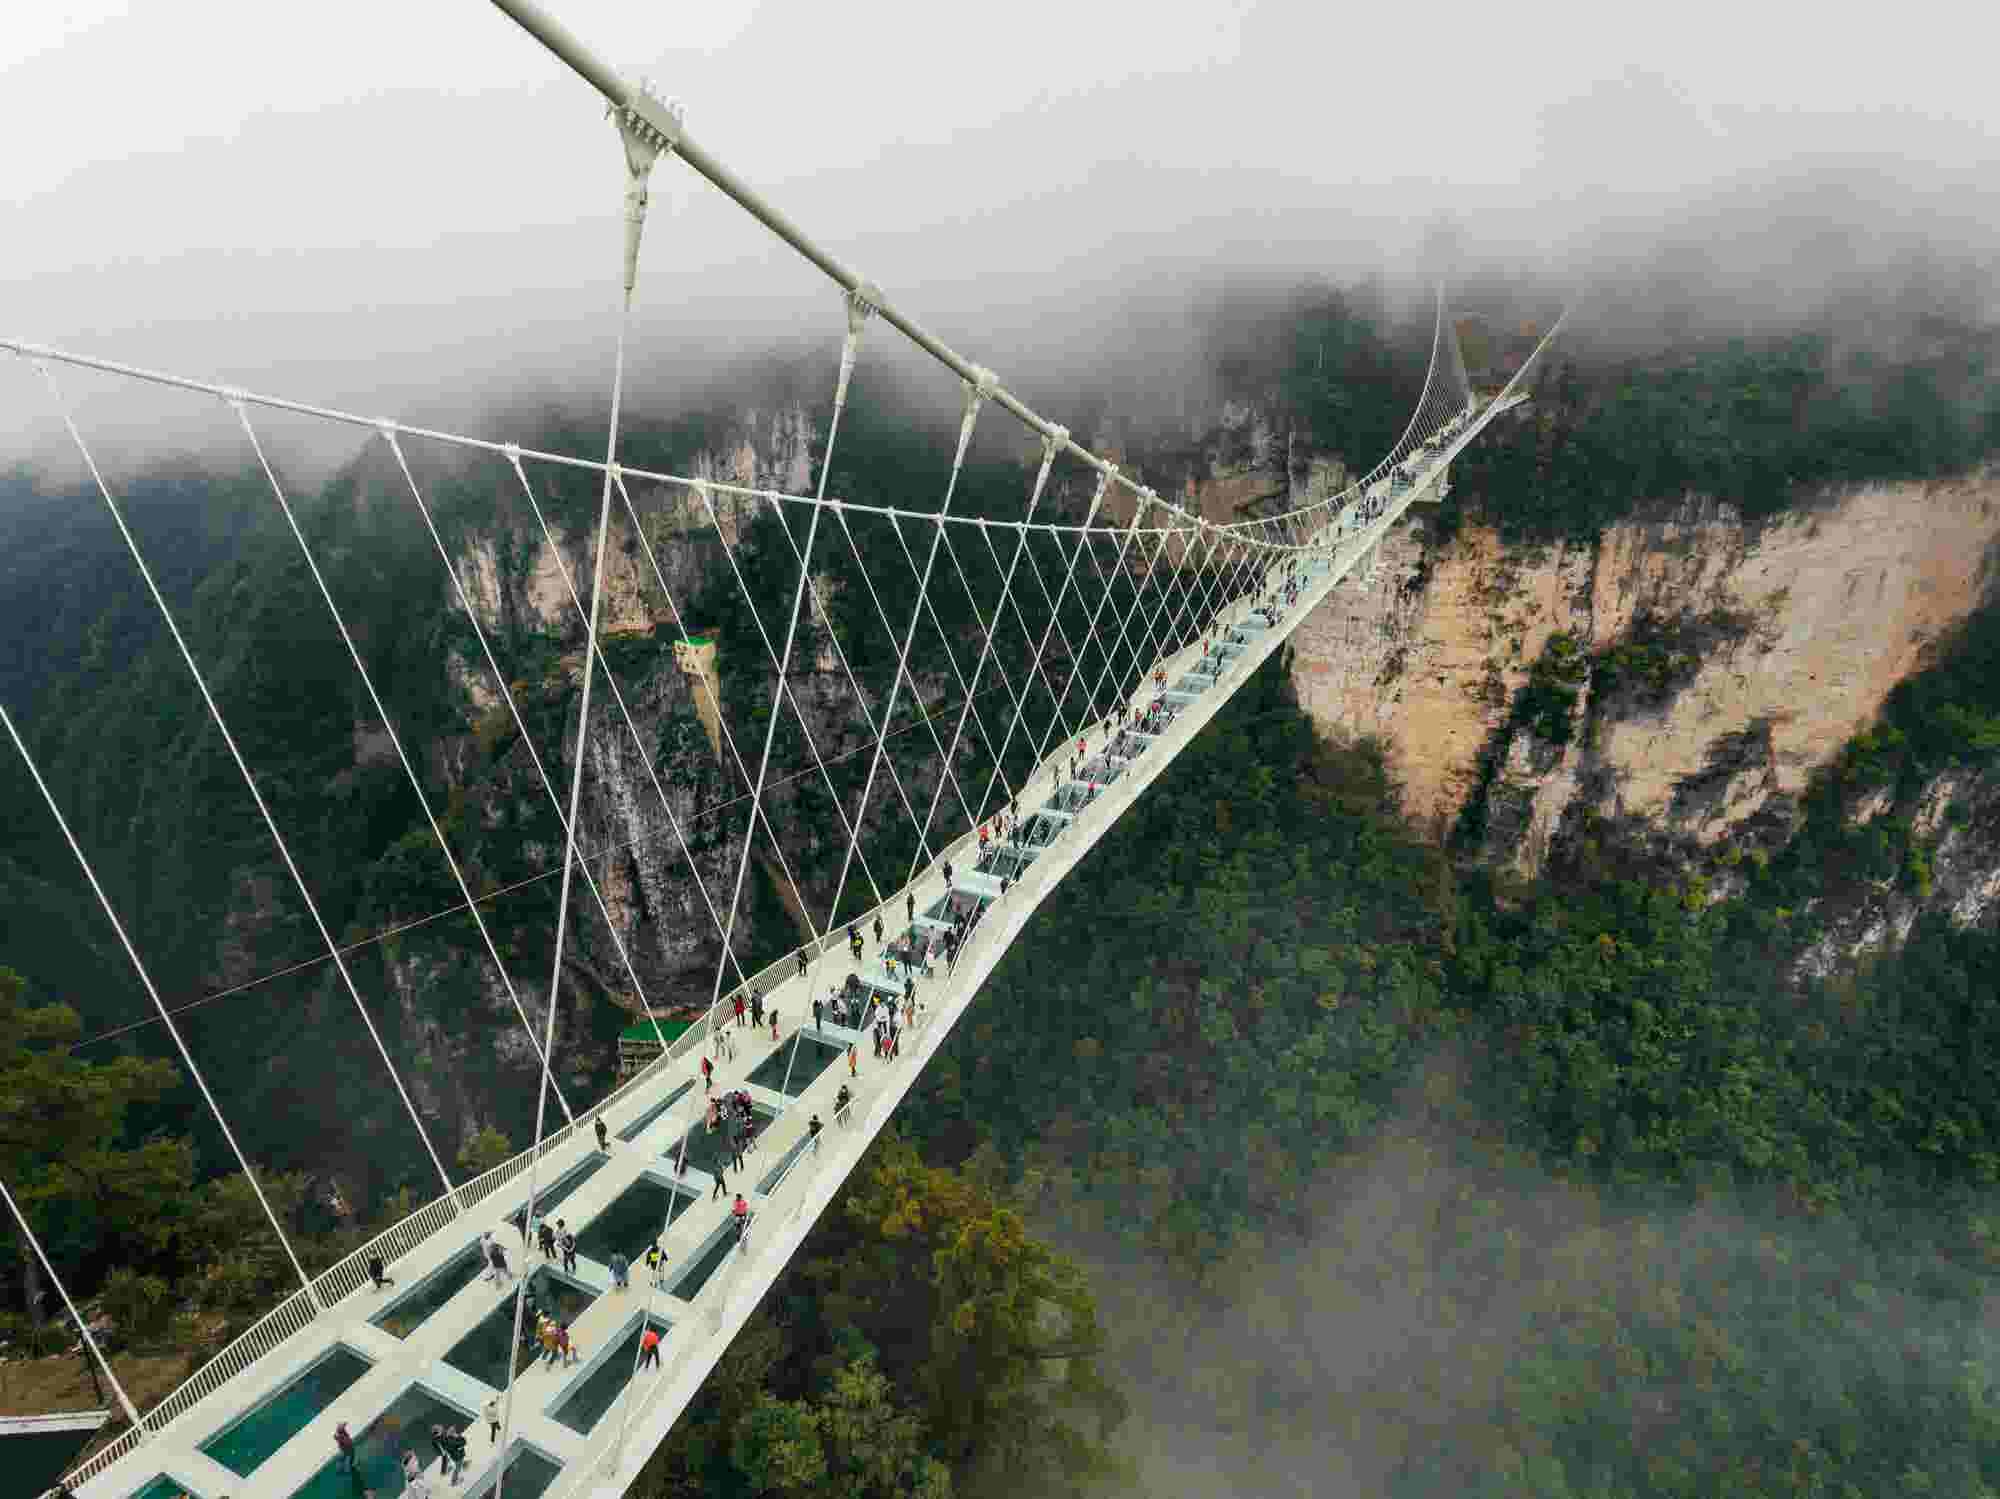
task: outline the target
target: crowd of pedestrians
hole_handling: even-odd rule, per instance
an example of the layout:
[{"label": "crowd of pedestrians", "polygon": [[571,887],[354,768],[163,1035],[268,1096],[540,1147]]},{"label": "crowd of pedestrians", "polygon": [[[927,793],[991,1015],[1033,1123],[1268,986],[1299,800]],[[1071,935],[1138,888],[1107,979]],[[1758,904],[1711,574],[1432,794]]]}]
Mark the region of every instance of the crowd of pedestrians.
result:
[{"label": "crowd of pedestrians", "polygon": [[[869,923],[887,984],[861,976],[867,943],[859,923],[846,926],[846,944],[857,971],[809,1002],[814,1032],[826,1039],[829,1025],[868,1035],[877,1063],[899,1060],[903,1037],[925,1013],[918,982],[934,980],[934,959],[941,954],[948,976],[996,899],[990,886],[960,889],[950,860],[943,861],[944,896],[920,917],[914,890],[905,895],[906,930],[891,939],[879,911]],[[1050,808],[1072,814],[1088,804],[1174,722],[1181,709],[1169,697],[1165,668],[1153,672],[1150,692],[1103,720],[1101,754],[1092,761],[1087,734],[1057,755]],[[980,873],[997,881],[1000,900],[1029,863],[1022,850],[1046,848],[1066,824],[1062,817],[1020,816],[1018,800],[1011,801],[977,828]],[[757,1111],[748,1087],[716,1094],[716,1059],[705,1051],[699,1062],[707,1131],[724,1133],[724,1149],[713,1170],[712,1202],[726,1195],[725,1168],[741,1172],[758,1139]],[[522,1352],[545,1369],[578,1364],[581,1352],[566,1321],[538,1304],[532,1282],[523,1292]],[[524,1258],[530,1243],[571,1277],[578,1274],[577,1239],[564,1218],[532,1220],[524,1212],[518,1221]],[[1272,626],[1300,602],[1305,580],[1287,563],[1249,610]],[[1196,674],[1218,681],[1247,636],[1217,622],[1205,639]],[[439,1458],[438,1475],[457,1486],[467,1461],[466,1432],[439,1425],[430,1429],[431,1454]],[[728,1001],[736,1029],[761,1030],[768,1013],[773,1043],[782,1039],[778,1012],[753,985]],[[516,1278],[499,1235],[482,1233],[478,1247],[485,1283],[507,1286]],[[735,1191],[726,1218],[739,1244],[746,1243],[754,1214],[742,1189]],[[403,1452],[404,1493],[425,1499],[427,1458]],[[657,1237],[642,1253],[653,1290],[665,1289],[668,1254]],[[639,1339],[638,1369],[660,1369],[661,1332],[648,1325]],[[343,1421],[333,1431],[342,1466],[360,1482],[354,1438]],[[614,1291],[629,1291],[631,1260],[614,1250],[607,1261]],[[834,1100],[834,1122],[849,1124],[856,1093],[843,1081]],[[365,1269],[378,1292],[395,1284],[379,1254],[371,1254]],[[490,1442],[497,1445],[503,1428],[497,1395],[482,1408]],[[859,1044],[849,1040],[845,1049],[850,1082],[859,1078]],[[610,1152],[608,1126],[599,1116],[592,1123],[599,1152]],[[816,1111],[807,1123],[806,1140],[816,1150],[824,1126]],[[810,982],[810,954],[800,948],[797,975]],[[685,1139],[675,1169],[685,1174]]]}]

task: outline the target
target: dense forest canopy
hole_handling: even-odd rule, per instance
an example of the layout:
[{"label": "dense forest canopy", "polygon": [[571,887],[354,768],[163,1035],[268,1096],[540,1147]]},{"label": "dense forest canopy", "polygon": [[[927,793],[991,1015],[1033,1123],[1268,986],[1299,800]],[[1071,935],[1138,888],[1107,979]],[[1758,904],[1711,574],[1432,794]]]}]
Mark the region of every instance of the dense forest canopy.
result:
[{"label": "dense forest canopy", "polygon": [[[2000,611],[1976,613],[1816,782],[1794,831],[1717,901],[1700,876],[1614,856],[1570,860],[1529,885],[1470,869],[1402,823],[1380,748],[1317,733],[1275,661],[1247,685],[1034,919],[911,1099],[654,1463],[655,1491],[855,1495],[1074,1489],[1111,1473],[1120,1398],[1102,1369],[1089,1284],[1034,1228],[1122,1238],[1197,1306],[1244,1295],[1277,1245],[1309,1241],[1344,1176],[1427,1098],[1462,1186],[1431,1217],[1429,1259],[1394,1263],[1462,1333],[1453,1419],[1413,1400],[1417,1370],[1365,1444],[1386,1492],[1585,1495],[1984,1492],[2000,1489],[1995,1352],[1982,1315],[2000,1262],[2000,1108],[1993,1101],[2000,938],[1927,917],[1903,947],[1822,980],[1798,966],[1844,898],[1873,881],[1924,890],[1929,844],[1906,820],[1850,821],[1857,794],[2000,769]],[[143,1016],[145,1002],[12,758],[0,848],[0,1164],[78,1287],[110,1308],[131,1345],[210,1349],[282,1292],[289,1272],[161,1036],[149,1027],[78,1045]],[[1962,472],[2000,447],[1993,329],[1954,323],[1872,360],[1822,328],[1642,357],[1559,360],[1527,412],[1464,457],[1447,515],[1528,538],[1589,534],[1639,499],[1705,492],[1763,516],[1836,482]],[[238,872],[269,869],[262,831],[100,509],[15,477],[0,487],[0,615],[21,622],[0,681],[169,995],[199,996]],[[456,895],[399,768],[357,755],[353,671],[257,475],[159,473],[130,492],[164,589],[214,673],[335,930],[352,938],[449,905]],[[313,1002],[305,980],[190,1012],[189,1043],[243,1099],[246,1142],[312,1268],[427,1192],[415,1138],[390,1115],[363,1147],[381,1159],[354,1224],[326,1215],[302,1138],[351,1130],[350,1104],[380,1094],[371,1053],[333,1024],[313,1035],[320,1090],[275,1112],[258,1078],[292,1038],[256,1018]],[[1421,377],[1429,330],[1391,323],[1366,289],[1310,288],[1215,354],[1225,382],[1357,465],[1393,439]],[[360,466],[311,499],[308,519],[396,721],[418,740],[468,740],[442,661],[466,643],[415,517],[376,504]],[[763,513],[735,549],[754,608],[713,549],[699,554],[684,616],[738,639],[781,630],[803,536]],[[884,693],[896,663],[863,574],[898,575],[909,538],[862,520],[825,551],[832,633],[865,686]],[[942,491],[949,441],[913,435],[888,401],[853,408],[832,485],[920,508]],[[519,877],[553,817],[481,825],[466,806],[504,772],[510,730],[431,785],[485,880]],[[533,684],[529,732],[559,749],[573,707],[558,633],[514,628],[501,639],[507,672]],[[1007,560],[965,552],[968,586],[943,589],[913,666],[942,682]],[[1020,1319],[967,1323],[957,1310],[992,1275],[1064,1309],[1073,1359],[1060,1384],[1036,1377],[1048,1334]],[[1578,1226],[1555,1265],[1513,1213],[1510,1182],[1524,1170],[1558,1182]],[[954,508],[1004,519],[1026,503],[1019,456],[975,452]],[[475,472],[430,474],[447,539],[486,535],[493,487]],[[631,461],[674,465],[713,439],[716,417],[636,430]],[[492,906],[510,956],[546,953],[547,901]],[[724,675],[725,715],[761,742],[769,679],[752,669]],[[257,955],[313,945],[304,915],[280,904]],[[33,1340],[39,1285],[20,1272],[8,1332]],[[505,1148],[506,1121],[458,1143],[468,1173]],[[666,636],[612,646],[613,671],[646,671]],[[588,484],[550,485],[552,519],[588,514]],[[547,445],[582,444],[588,421],[549,418]],[[1063,472],[1048,503],[1073,514],[1085,486]],[[439,924],[440,952],[472,947],[464,920]],[[996,649],[1021,649],[1041,621],[1030,613]],[[856,795],[866,766],[839,765],[837,791]],[[1638,651],[1617,670],[1669,669]]]}]

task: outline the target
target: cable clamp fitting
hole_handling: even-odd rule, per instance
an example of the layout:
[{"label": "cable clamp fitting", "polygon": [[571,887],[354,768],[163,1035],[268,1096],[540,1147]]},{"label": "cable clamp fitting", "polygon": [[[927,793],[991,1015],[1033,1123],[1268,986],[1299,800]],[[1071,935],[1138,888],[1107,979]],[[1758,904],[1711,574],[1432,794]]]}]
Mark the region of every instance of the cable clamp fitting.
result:
[{"label": "cable clamp fitting", "polygon": [[855,288],[847,293],[845,297],[850,334],[858,337],[867,318],[880,310],[885,300],[879,288],[870,280],[863,278]]},{"label": "cable clamp fitting", "polygon": [[685,109],[678,100],[663,100],[652,87],[650,80],[641,79],[622,109],[611,109],[606,112],[617,119],[622,131],[633,137],[652,153],[671,153],[677,149],[685,133]]}]

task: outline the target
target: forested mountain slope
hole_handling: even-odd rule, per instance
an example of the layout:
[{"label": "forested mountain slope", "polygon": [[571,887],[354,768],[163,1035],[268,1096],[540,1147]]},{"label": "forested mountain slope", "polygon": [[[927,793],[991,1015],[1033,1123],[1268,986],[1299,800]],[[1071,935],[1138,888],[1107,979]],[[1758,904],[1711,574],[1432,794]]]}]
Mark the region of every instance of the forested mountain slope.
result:
[{"label": "forested mountain slope", "polygon": [[[1125,1449],[1148,1493],[1971,1494],[2000,1486],[1991,1347],[2000,1121],[1992,1090],[1995,871],[2000,871],[2000,671],[1988,593],[1995,407],[1982,343],[1955,335],[1859,382],[1788,340],[1631,367],[1579,359],[1398,547],[1370,595],[1338,594],[1285,659],[1270,664],[1039,915],[656,1467],[659,1492],[994,1493],[1032,1471],[1039,1492],[1107,1473],[1118,1399],[1100,1372],[1134,1397]],[[7,993],[3,1064],[26,1107],[2,1142],[53,1244],[128,1336],[196,1350],[254,1314],[283,1273],[51,831],[15,818],[1,848],[0,963],[27,976]],[[316,939],[91,497],[37,495],[25,476],[4,503],[7,615],[30,621],[6,667],[9,709],[26,725],[170,996],[196,999],[312,957]],[[561,566],[579,561],[594,494],[556,485],[552,545],[504,470],[419,468],[458,573],[524,707],[526,739],[480,679],[481,653],[397,473],[364,453],[308,505],[308,526],[533,1016],[547,993],[549,897],[541,880],[560,860],[529,743],[548,764],[573,732],[579,628],[564,615]],[[162,477],[132,492],[148,553],[173,557],[167,583],[330,920],[349,941],[449,908],[457,891],[260,479]],[[614,535],[607,652],[639,729],[595,724],[586,834],[631,857],[605,867],[606,896],[650,993],[701,1003],[720,957],[677,846],[647,841],[657,773],[709,878],[733,871],[743,846],[732,786],[669,645],[684,626],[715,632],[725,722],[759,744],[768,712],[762,650],[792,578],[789,544],[768,510],[641,488],[642,532]],[[430,1181],[350,1006],[323,968],[188,1011],[191,1039],[318,1261]],[[1363,297],[1313,294],[1217,353],[1231,361],[1217,423],[1125,432],[1119,448],[1148,481],[1188,492],[1209,514],[1252,513],[1333,481],[1396,424],[1415,387],[1416,345]],[[462,916],[356,950],[359,979],[440,1142],[465,1170],[533,1115],[533,1066],[518,1020]],[[835,642],[872,691],[894,658],[851,555],[825,554],[829,629],[812,626],[793,687],[850,801],[862,742]],[[819,416],[785,404],[641,428],[630,460],[796,488],[813,463]],[[559,1081],[579,1097],[607,1083],[629,992],[603,923],[589,916],[565,976]],[[922,506],[933,501],[950,453],[915,438],[890,399],[852,413],[831,489]],[[953,1310],[966,1278],[1006,1273],[1067,1310],[1075,1377],[1040,1380],[1052,1334],[1016,1317],[969,1339]],[[774,813],[800,891],[824,909],[844,843],[811,777],[788,782]],[[751,879],[745,966],[795,940],[787,890],[763,850]],[[959,509],[1016,515],[1027,491],[1021,453],[979,449]],[[1837,608],[1843,557],[1865,541],[1893,628]],[[924,634],[913,664],[925,709],[956,708],[948,660]],[[1829,647],[1846,674],[1821,692],[1779,669]],[[870,832],[892,868],[911,850],[899,815]],[[1816,719],[1744,735],[1803,691]],[[724,545],[774,608],[751,608],[721,565]],[[940,594],[945,633],[970,638],[969,600]],[[1465,639],[1423,656],[1454,603]],[[894,538],[863,532],[871,563],[900,565]],[[1060,474],[1050,504],[1073,514],[1087,491]],[[545,423],[545,442],[581,443],[588,424]],[[27,1121],[68,1099],[59,1138]],[[779,757],[808,763],[803,737],[780,733]],[[1082,1281],[1034,1237],[1077,1251]]]}]

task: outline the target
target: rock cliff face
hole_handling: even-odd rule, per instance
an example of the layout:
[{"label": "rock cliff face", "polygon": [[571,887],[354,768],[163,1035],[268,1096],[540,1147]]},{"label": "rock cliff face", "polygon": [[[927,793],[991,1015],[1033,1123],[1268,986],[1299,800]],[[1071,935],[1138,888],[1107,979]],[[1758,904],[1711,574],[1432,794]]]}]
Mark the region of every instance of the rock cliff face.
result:
[{"label": "rock cliff face", "polygon": [[[1526,874],[1541,869],[1557,839],[1607,821],[1666,850],[1698,851],[1748,831],[1783,829],[1806,781],[1871,719],[1892,687],[1922,662],[1925,649],[1987,597],[2000,530],[2000,473],[1987,471],[1952,482],[1880,486],[1840,493],[1756,528],[1721,505],[1698,501],[1640,512],[1592,545],[1510,549],[1491,532],[1473,527],[1438,545],[1420,512],[1386,544],[1374,588],[1343,587],[1300,627],[1294,671],[1303,702],[1329,729],[1383,739],[1412,817],[1442,832],[1482,795],[1487,805],[1481,856]],[[1567,687],[1550,716],[1519,711],[1540,663]],[[1622,673],[1594,668],[1624,649]]]},{"label": "rock cliff face", "polygon": [[[521,887],[483,906],[501,967],[468,920],[418,921],[455,898],[445,870],[393,914],[415,924],[352,958],[357,988],[442,1156],[489,1123],[518,1140],[531,1128],[538,1043],[546,1020],[554,914],[585,631],[570,585],[589,595],[595,492],[584,521],[542,492],[547,534],[506,469],[439,482],[433,495],[458,583],[506,668],[535,747],[522,737],[442,568],[430,572],[431,597],[405,595],[405,629],[444,630],[451,649],[441,730],[404,747],[420,759],[472,888]],[[726,917],[746,839],[741,777],[726,744],[718,754],[715,675],[685,671],[674,650],[687,609],[756,509],[771,502],[711,486],[799,492],[807,486],[814,429],[802,410],[745,414],[716,445],[685,465],[697,487],[629,482],[643,537],[614,494],[601,627],[617,695],[597,679],[578,828],[596,891],[580,876],[573,894],[555,1036],[555,1081],[572,1102],[603,1090],[614,1059],[609,1039],[646,995],[656,1012],[709,1001],[722,951],[717,915]],[[380,1139],[412,1140],[371,1050],[356,1044],[327,1133],[343,1142],[314,1168],[392,1180],[410,1151],[378,1149]],[[364,534],[384,557],[429,553],[400,471],[380,452],[365,455],[330,501],[327,526],[343,539]],[[241,870],[207,968],[216,989],[266,972],[287,947],[283,901],[271,868],[255,862]],[[281,1112],[289,1099],[328,1092],[320,1043],[345,1045],[355,1037],[354,1000],[330,972],[306,998],[298,1024],[314,1041],[258,1079],[254,1107]],[[758,839],[731,945],[794,940],[768,896],[779,877],[766,839]],[[849,694],[822,662],[796,685],[826,754],[846,732]],[[395,770],[394,746],[379,721],[355,722],[349,776],[380,762]],[[723,640],[715,670],[765,674],[760,644]],[[804,661],[827,654],[817,638],[801,641]],[[823,912],[832,892],[812,892],[809,904]],[[801,821],[772,806],[780,829]],[[738,745],[754,769],[758,745]]]},{"label": "rock cliff face", "polygon": [[1989,775],[1950,771],[1933,779],[1902,804],[1889,791],[1876,792],[1851,809],[1850,818],[1863,824],[1885,816],[1908,818],[1916,845],[1927,849],[1925,872],[1915,890],[1884,883],[1832,914],[1826,932],[1804,952],[1799,963],[1799,976],[1826,977],[1867,953],[1905,940],[1925,911],[1941,912],[1956,924],[1991,927],[2000,922],[2000,781]]}]

